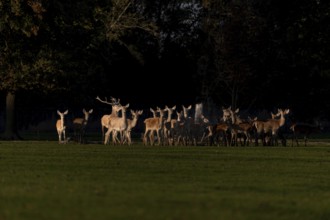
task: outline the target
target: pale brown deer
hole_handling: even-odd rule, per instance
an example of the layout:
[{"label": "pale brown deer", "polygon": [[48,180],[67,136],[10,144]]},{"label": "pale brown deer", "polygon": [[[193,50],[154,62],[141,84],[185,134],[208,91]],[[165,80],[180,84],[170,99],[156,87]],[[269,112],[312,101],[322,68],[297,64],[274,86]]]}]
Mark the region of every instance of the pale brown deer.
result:
[{"label": "pale brown deer", "polygon": [[161,142],[161,130],[163,127],[163,123],[164,123],[163,119],[164,115],[164,110],[163,110],[159,108],[156,110],[161,114],[159,115],[161,116],[157,117],[148,118],[144,120],[145,126],[145,132],[143,138],[144,145],[148,145],[148,134],[149,136],[149,141],[150,145],[154,145],[154,131],[156,132],[158,144],[159,146]]},{"label": "pale brown deer", "polygon": [[118,100],[112,97],[111,98],[111,102],[108,102],[107,99],[103,100],[101,100],[97,95],[96,99],[101,102],[105,104],[111,105],[112,106],[112,110],[111,114],[107,114],[102,116],[101,119],[101,123],[102,137],[102,141],[104,141],[105,137],[105,128],[109,129],[108,128],[109,122],[112,118],[118,117],[118,113],[121,108],[120,99],[118,99]]},{"label": "pale brown deer", "polygon": [[258,146],[259,144],[259,139],[263,146],[268,145],[270,139],[268,135],[267,137],[264,132],[264,125],[267,121],[271,119],[275,119],[280,115],[279,113],[275,114],[271,112],[271,118],[266,120],[260,120],[256,117],[252,119],[250,119],[252,122],[252,124],[255,129],[255,146]]},{"label": "pale brown deer", "polygon": [[125,139],[124,144],[127,140],[127,144],[130,145],[131,145],[132,142],[131,137],[131,131],[137,124],[137,123],[139,116],[143,114],[143,110],[137,110],[135,111],[131,110],[132,118],[133,119],[127,119],[127,127],[125,131],[124,130],[125,134]]},{"label": "pale brown deer", "polygon": [[59,112],[61,111],[57,110],[57,113],[60,117],[61,118],[56,121],[56,127],[58,135],[59,143],[66,143],[66,129],[64,117],[68,114],[68,110],[67,110],[63,112]]},{"label": "pale brown deer", "polygon": [[278,111],[277,115],[281,116],[280,117],[279,119],[270,119],[264,123],[264,134],[269,134],[270,136],[270,145],[278,145],[278,132],[279,128],[283,126],[285,123],[285,115],[287,115],[290,111],[289,109],[281,110],[283,109],[278,109]]},{"label": "pale brown deer", "polygon": [[117,144],[118,142],[118,138],[117,136],[119,132],[120,138],[119,143],[122,144],[123,144],[124,138],[124,132],[127,128],[127,124],[126,113],[127,109],[129,106],[129,104],[125,105],[127,106],[122,106],[120,110],[122,111],[122,113],[121,117],[114,117],[109,120],[108,129],[105,135],[105,139],[104,144],[107,144],[109,140],[110,134],[112,133],[113,144]]}]

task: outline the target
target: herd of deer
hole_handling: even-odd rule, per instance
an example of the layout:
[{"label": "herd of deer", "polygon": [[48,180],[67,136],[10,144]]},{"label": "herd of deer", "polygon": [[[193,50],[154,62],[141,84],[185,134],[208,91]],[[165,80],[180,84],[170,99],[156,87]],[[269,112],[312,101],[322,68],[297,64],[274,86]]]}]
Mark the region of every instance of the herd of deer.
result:
[{"label": "herd of deer", "polygon": [[[171,108],[167,106],[163,109],[157,107],[156,111],[150,107],[153,117],[144,119],[145,130],[142,136],[143,145],[154,145],[157,140],[157,145],[196,145],[200,144],[217,145],[234,146],[251,144],[254,140],[255,145],[278,145],[278,139],[282,139],[282,145],[286,145],[286,140],[280,129],[286,124],[286,116],[291,111],[288,109],[279,109],[276,114],[270,113],[271,117],[267,120],[258,120],[258,117],[252,118],[248,117],[245,121],[238,116],[239,109],[234,110],[230,107],[226,108],[222,107],[222,116],[217,123],[211,123],[202,113],[202,104],[196,104],[194,117],[190,116],[191,105],[187,107],[182,105],[182,111],[176,111],[176,105]],[[104,144],[108,144],[112,135],[112,144],[126,144],[131,145],[132,141],[131,134],[132,130],[137,124],[139,116],[143,114],[143,110],[130,111],[132,118],[127,118],[126,113],[130,105],[121,105],[119,99],[111,98],[111,101],[101,100],[98,96],[96,99],[105,104],[111,105],[113,111],[108,115],[104,115],[101,119],[102,140]],[[298,139],[298,135],[304,135],[305,147],[310,134],[319,132],[321,128],[310,125],[293,123],[290,127],[292,135],[292,147],[295,140],[297,147],[299,144]],[[93,109],[87,111],[83,108],[84,118],[74,118],[73,125],[75,140],[79,143],[83,143],[86,126],[88,122],[89,116],[93,111]],[[68,114],[68,110],[62,112],[56,111],[61,118],[56,121],[56,126],[58,134],[59,143],[65,143],[68,141],[66,137],[66,127],[64,117]],[[171,118],[175,110],[176,118]],[[164,116],[167,112],[167,117]]]}]

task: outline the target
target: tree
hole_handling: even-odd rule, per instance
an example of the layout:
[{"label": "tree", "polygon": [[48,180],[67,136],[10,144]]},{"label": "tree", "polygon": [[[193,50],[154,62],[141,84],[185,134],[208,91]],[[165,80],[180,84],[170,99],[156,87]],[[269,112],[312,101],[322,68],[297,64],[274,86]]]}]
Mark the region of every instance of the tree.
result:
[{"label": "tree", "polygon": [[19,138],[17,131],[15,120],[15,97],[17,93],[23,90],[29,90],[36,89],[45,90],[52,89],[55,85],[52,75],[54,70],[53,54],[51,49],[40,39],[39,33],[43,27],[42,24],[43,16],[46,10],[42,2],[37,0],[22,1],[18,0],[16,1],[2,0],[0,3],[0,79],[0,90],[6,92],[6,121],[5,130],[3,137],[7,139],[14,139]]},{"label": "tree", "polygon": [[[0,52],[0,80],[4,83],[0,84],[0,89],[6,93],[6,125],[3,137],[9,139],[19,138],[15,120],[15,98],[17,94],[27,90],[38,91],[43,93],[57,91],[61,94],[76,90],[70,97],[78,103],[85,97],[85,91],[90,90],[90,82],[100,83],[98,71],[110,64],[114,54],[119,54],[125,50],[143,64],[143,59],[132,39],[141,39],[142,34],[137,32],[143,32],[153,36],[157,36],[157,29],[154,24],[143,17],[144,9],[140,1],[116,1],[112,0],[106,1],[95,1],[87,0],[82,2],[54,1],[46,1],[32,0],[26,1],[18,0],[16,1],[0,1],[0,35],[1,39]],[[112,52],[107,57],[107,50]],[[101,74],[106,72],[105,68]]]},{"label": "tree", "polygon": [[[226,103],[234,108],[239,104],[249,105],[253,103],[253,99],[250,85],[256,78],[253,66],[253,60],[257,55],[255,51],[256,42],[258,41],[258,36],[263,26],[263,20],[253,11],[252,2],[240,1],[219,1],[205,0],[203,3],[203,13],[201,26],[203,43],[201,45],[202,52],[198,62],[198,72],[196,77],[201,82],[201,96],[205,98],[212,97],[218,102]],[[244,99],[240,98],[244,93]],[[249,99],[249,103],[243,101]]]},{"label": "tree", "polygon": [[128,67],[134,65],[143,65],[145,60],[145,51],[156,44],[158,35],[157,28],[154,23],[145,16],[145,6],[143,0],[133,1],[124,0],[120,1],[114,0],[101,1],[87,0],[82,2],[62,1],[55,0],[51,2],[48,12],[50,18],[51,28],[55,31],[56,37],[56,46],[61,49],[64,55],[61,59],[62,68],[64,72],[68,73],[65,81],[67,90],[62,92],[65,94],[70,93],[73,98],[70,102],[73,106],[82,105],[82,103],[88,103],[86,96],[109,94],[116,96],[114,89],[119,84],[114,81],[119,81],[123,76],[122,72]]}]

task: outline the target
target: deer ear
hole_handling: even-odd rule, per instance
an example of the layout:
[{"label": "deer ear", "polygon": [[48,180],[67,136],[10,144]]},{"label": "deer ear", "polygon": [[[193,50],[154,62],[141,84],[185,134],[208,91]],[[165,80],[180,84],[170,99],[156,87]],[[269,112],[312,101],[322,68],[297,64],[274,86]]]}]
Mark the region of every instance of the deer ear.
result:
[{"label": "deer ear", "polygon": [[90,115],[93,111],[93,109],[92,109],[89,111]]},{"label": "deer ear", "polygon": [[68,114],[68,110],[67,109],[64,113],[64,115]]}]

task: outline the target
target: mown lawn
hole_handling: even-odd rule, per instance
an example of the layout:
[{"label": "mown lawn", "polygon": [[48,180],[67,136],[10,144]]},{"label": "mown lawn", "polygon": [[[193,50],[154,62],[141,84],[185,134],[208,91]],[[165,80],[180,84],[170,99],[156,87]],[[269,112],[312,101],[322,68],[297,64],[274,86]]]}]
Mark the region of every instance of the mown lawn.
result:
[{"label": "mown lawn", "polygon": [[21,142],[0,142],[0,220],[31,219],[71,219],[151,219],[203,219],[227,219],[231,220],[242,219],[301,219],[330,219],[330,146],[285,147],[149,147],[140,145],[128,146],[105,146],[101,144],[88,144],[84,145],[72,144],[60,145],[55,141],[25,141]]}]

